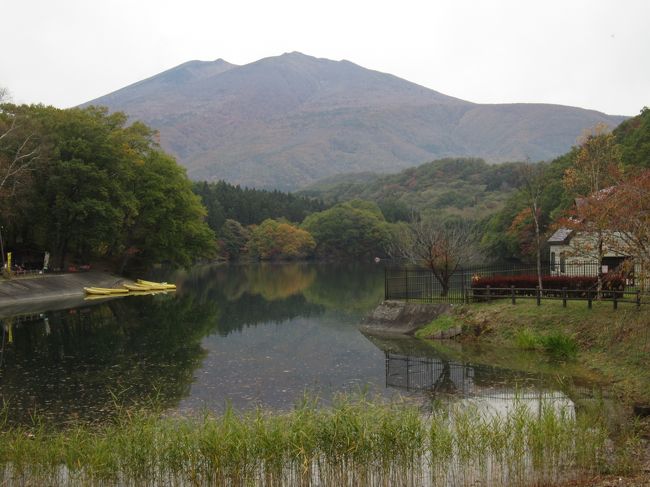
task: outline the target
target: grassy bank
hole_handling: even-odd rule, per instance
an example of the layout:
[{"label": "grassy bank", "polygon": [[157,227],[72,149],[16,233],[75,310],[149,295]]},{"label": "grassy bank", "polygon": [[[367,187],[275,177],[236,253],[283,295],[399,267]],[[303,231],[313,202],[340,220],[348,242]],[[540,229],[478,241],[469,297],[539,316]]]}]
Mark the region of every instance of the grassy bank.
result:
[{"label": "grassy bank", "polygon": [[565,309],[560,301],[543,301],[541,306],[537,306],[534,301],[520,301],[514,306],[508,300],[494,303],[466,305],[455,307],[450,315],[441,317],[417,333],[418,338],[426,338],[438,330],[458,326],[462,327],[463,333],[461,339],[464,343],[486,343],[497,345],[502,356],[507,356],[509,351],[530,350],[543,355],[549,359],[570,362],[577,362],[593,370],[613,384],[623,400],[630,402],[650,402],[650,306],[644,305],[639,311],[632,305],[619,306],[619,310],[613,310],[611,303],[594,302],[593,309],[588,309],[584,302],[569,301]]},{"label": "grassy bank", "polygon": [[427,415],[409,404],[390,404],[362,399],[342,399],[329,408],[319,408],[307,402],[288,414],[260,412],[241,415],[230,412],[218,417],[210,415],[188,418],[163,417],[150,413],[124,413],[113,423],[100,426],[79,425],[62,431],[53,431],[39,425],[29,428],[4,426],[0,435],[0,483],[27,485],[101,484],[146,485],[445,485],[536,485],[592,474],[606,467],[604,429],[592,418],[545,404],[531,411],[522,403],[516,403],[508,416],[488,414],[474,407],[445,407]]}]

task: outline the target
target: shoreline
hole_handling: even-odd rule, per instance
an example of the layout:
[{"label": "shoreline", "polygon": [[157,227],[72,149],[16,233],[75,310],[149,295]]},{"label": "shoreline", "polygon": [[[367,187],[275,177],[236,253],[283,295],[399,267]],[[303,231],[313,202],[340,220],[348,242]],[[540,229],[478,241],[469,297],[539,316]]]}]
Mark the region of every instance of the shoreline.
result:
[{"label": "shoreline", "polygon": [[100,271],[90,271],[85,273],[53,274],[46,274],[33,277],[21,278],[0,281],[0,318],[27,312],[38,312],[52,309],[52,306],[65,304],[65,307],[73,307],[84,302],[86,295],[83,287],[116,287],[132,281],[123,277]]}]

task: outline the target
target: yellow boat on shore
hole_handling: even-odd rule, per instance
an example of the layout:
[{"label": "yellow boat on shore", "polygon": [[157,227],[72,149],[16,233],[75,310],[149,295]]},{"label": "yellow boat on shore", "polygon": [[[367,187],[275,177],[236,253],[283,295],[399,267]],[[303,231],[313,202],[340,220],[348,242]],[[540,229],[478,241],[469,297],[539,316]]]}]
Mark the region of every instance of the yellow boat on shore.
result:
[{"label": "yellow boat on shore", "polygon": [[109,295],[112,293],[109,291],[104,289],[91,287],[84,287],[84,291],[88,294],[93,295]]},{"label": "yellow boat on shore", "polygon": [[126,289],[122,288],[109,288],[93,287],[92,289],[98,290],[101,291],[106,291],[110,294],[122,294],[130,292]]},{"label": "yellow boat on shore", "polygon": [[126,289],[122,288],[111,288],[89,287],[84,287],[84,291],[88,294],[93,295],[105,295],[124,294],[130,292]]},{"label": "yellow boat on shore", "polygon": [[152,291],[153,289],[149,286],[147,286],[139,284],[123,284],[123,286],[127,291]]},{"label": "yellow boat on shore", "polygon": [[83,287],[86,294],[93,296],[107,296],[116,295],[123,296],[131,294],[154,294],[162,292],[172,291],[176,291],[176,286],[172,284],[162,283],[157,283],[148,281],[138,280],[138,283],[124,284],[119,288]]},{"label": "yellow boat on shore", "polygon": [[172,289],[176,289],[176,285],[174,284],[169,284],[165,282],[160,283],[139,279],[138,278],[137,283],[143,286],[150,286],[153,288],[160,288],[169,290]]}]

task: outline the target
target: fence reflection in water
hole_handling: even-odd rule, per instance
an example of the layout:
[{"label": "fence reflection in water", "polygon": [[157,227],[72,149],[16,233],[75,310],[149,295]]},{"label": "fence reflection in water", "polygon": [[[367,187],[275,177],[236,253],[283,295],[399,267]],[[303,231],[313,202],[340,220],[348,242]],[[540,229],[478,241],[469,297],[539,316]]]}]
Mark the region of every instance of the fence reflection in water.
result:
[{"label": "fence reflection in water", "polygon": [[[474,399],[478,398],[491,400],[492,406],[502,408],[503,404],[499,405],[494,402],[534,401],[540,404],[544,402],[556,404],[557,406],[573,408],[573,402],[564,391],[550,389],[542,375],[511,371],[492,366],[459,363],[439,358],[402,355],[386,351],[385,356],[386,378],[386,387],[400,389],[410,392],[421,392],[430,393],[434,399],[446,397],[457,399]],[[581,395],[588,395],[592,392],[585,388],[574,388],[572,392]]]}]

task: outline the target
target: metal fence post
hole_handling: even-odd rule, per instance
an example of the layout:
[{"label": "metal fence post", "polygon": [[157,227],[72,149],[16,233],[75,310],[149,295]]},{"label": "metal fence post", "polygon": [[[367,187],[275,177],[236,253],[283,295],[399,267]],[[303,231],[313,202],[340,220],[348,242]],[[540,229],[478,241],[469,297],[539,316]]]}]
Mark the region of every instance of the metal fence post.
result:
[{"label": "metal fence post", "polygon": [[409,299],[409,286],[408,271],[408,267],[406,267],[405,270],[405,284],[406,300],[408,303]]},{"label": "metal fence post", "polygon": [[565,307],[566,309],[567,303],[567,288],[565,287],[563,287],[563,307]]},{"label": "metal fence post", "polygon": [[384,267],[384,281],[385,287],[384,300],[388,300],[389,299],[388,294],[388,268],[386,267]]},{"label": "metal fence post", "polygon": [[541,290],[539,286],[536,286],[536,302],[537,306],[540,306],[541,304]]},{"label": "metal fence post", "polygon": [[490,302],[490,285],[487,285],[486,287],[486,291],[487,301]]},{"label": "metal fence post", "polygon": [[618,291],[613,291],[613,308],[615,311],[618,307]]},{"label": "metal fence post", "polygon": [[592,307],[592,302],[593,300],[592,295],[592,291],[590,290],[588,290],[588,308],[591,309]]},{"label": "metal fence post", "polygon": [[465,269],[461,269],[460,274],[460,291],[461,299],[465,297]]},{"label": "metal fence post", "polygon": [[640,291],[641,290],[637,290],[636,293],[636,305],[637,309],[640,309],[641,302]]},{"label": "metal fence post", "polygon": [[512,305],[514,305],[516,304],[515,291],[515,286],[513,285],[511,285],[511,297]]}]

